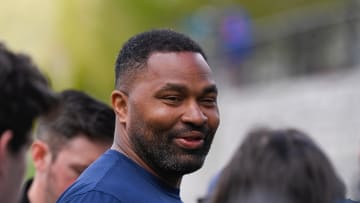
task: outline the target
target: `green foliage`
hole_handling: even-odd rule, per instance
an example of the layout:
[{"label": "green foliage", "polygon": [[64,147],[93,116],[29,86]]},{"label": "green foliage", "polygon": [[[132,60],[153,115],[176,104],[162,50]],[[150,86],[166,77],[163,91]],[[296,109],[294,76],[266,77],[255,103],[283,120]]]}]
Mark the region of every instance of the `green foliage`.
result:
[{"label": "green foliage", "polygon": [[70,80],[72,84],[68,85],[88,92],[106,102],[109,102],[110,93],[113,88],[114,78],[114,64],[116,56],[123,42],[134,34],[148,29],[162,27],[176,28],[178,22],[186,16],[205,6],[211,6],[219,8],[234,4],[241,4],[253,17],[269,15],[299,6],[317,2],[328,2],[332,0],[295,0],[255,1],[251,0],[233,1],[228,0],[222,1],[213,1],[167,0],[154,0],[150,1],[138,0],[127,1],[121,0],[94,0],[90,1],[82,0],[64,0],[57,1],[59,12],[59,24],[57,32],[65,48],[69,58],[71,69]]}]

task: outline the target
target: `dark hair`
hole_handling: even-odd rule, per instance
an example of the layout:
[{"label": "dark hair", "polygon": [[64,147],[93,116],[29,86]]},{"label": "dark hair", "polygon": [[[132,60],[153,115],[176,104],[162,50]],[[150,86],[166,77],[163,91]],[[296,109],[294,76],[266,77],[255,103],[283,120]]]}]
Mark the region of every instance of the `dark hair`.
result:
[{"label": "dark hair", "polygon": [[203,56],[205,60],[207,59],[202,49],[197,43],[187,36],[181,33],[176,32],[168,29],[156,29],[150,31],[144,32],[134,36],[127,41],[123,46],[118,56],[116,61],[115,78],[115,84],[118,88],[120,86],[120,82],[125,85],[129,83],[135,73],[142,68],[144,68],[149,57],[152,53],[157,52],[195,52],[199,53]]},{"label": "dark hair", "polygon": [[66,90],[59,94],[59,105],[49,113],[40,117],[37,128],[36,135],[37,138],[44,141],[49,144],[50,148],[54,155],[55,155],[65,142],[77,136],[84,136],[92,140],[107,143],[111,143],[113,140],[115,121],[115,113],[110,107],[82,92],[74,90]]},{"label": "dark hair", "polygon": [[14,136],[12,138],[9,145],[9,150],[15,154],[26,144],[30,143],[31,139],[30,131],[32,127],[33,121],[38,115],[48,110],[56,101],[56,97],[49,87],[48,81],[40,72],[28,56],[14,53],[6,48],[1,42],[0,44],[0,135],[7,130],[11,130]]},{"label": "dark hair", "polygon": [[250,132],[238,149],[220,177],[211,202],[220,202],[224,203],[237,202],[247,202],[248,199],[255,197],[273,195],[271,199],[277,198],[283,202],[300,203],[330,203],[345,197],[345,188],[343,183],[338,177],[331,163],[319,147],[305,134],[295,129],[289,129],[273,130],[266,128],[259,128]]}]

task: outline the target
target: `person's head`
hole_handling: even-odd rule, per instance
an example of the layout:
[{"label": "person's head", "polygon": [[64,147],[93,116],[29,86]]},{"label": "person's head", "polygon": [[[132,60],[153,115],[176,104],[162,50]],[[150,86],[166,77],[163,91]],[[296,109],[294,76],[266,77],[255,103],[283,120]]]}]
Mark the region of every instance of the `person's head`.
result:
[{"label": "person's head", "polygon": [[223,171],[210,202],[221,202],[228,203],[239,202],[256,203],[250,200],[262,197],[266,198],[270,195],[272,199],[286,203],[330,203],[345,197],[345,190],[344,185],[337,175],[331,163],[321,149],[313,142],[311,138],[299,130],[293,129],[284,129],[274,130],[266,128],[258,128],[249,133]]},{"label": "person's head", "polygon": [[31,136],[30,132],[35,118],[40,114],[45,112],[55,103],[56,97],[49,87],[47,79],[42,75],[38,69],[26,55],[17,54],[7,49],[4,45],[0,43],[0,202],[12,202],[16,201],[17,195],[20,188],[25,170],[25,155],[31,140]]},{"label": "person's head", "polygon": [[79,91],[71,90],[67,90],[59,93],[59,105],[47,114],[40,117],[36,131],[36,139],[32,145],[32,156],[36,170],[34,180],[28,195],[31,201],[36,202],[54,202],[69,185],[73,183],[83,170],[87,167],[107,149],[112,145],[114,133],[115,117],[114,111],[107,105]]},{"label": "person's head", "polygon": [[183,34],[165,29],[153,30],[139,34],[129,39],[122,48],[116,62],[116,89],[112,94],[112,103],[117,116],[115,142],[114,147],[126,154],[142,166],[159,177],[165,179],[171,184],[178,184],[182,175],[195,171],[201,167],[208,151],[219,123],[219,114],[217,104],[217,88],[204,53],[198,44]]}]

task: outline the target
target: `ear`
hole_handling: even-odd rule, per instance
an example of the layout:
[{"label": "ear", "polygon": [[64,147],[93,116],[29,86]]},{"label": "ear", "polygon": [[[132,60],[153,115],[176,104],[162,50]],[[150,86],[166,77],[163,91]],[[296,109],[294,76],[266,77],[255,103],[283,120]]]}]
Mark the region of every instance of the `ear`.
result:
[{"label": "ear", "polygon": [[127,118],[128,106],[128,96],[123,92],[118,90],[114,90],[112,93],[111,97],[112,101],[112,105],[117,117],[117,118],[120,122],[121,123],[126,123]]},{"label": "ear", "polygon": [[13,136],[13,132],[10,130],[5,130],[0,136],[0,176],[3,175],[5,168],[6,162],[10,152],[9,151],[9,144]]},{"label": "ear", "polygon": [[51,161],[51,153],[47,144],[47,143],[44,142],[40,140],[36,140],[32,143],[31,148],[31,155],[33,160],[34,166],[37,169],[35,170],[40,172],[43,171],[47,168],[47,166]]}]

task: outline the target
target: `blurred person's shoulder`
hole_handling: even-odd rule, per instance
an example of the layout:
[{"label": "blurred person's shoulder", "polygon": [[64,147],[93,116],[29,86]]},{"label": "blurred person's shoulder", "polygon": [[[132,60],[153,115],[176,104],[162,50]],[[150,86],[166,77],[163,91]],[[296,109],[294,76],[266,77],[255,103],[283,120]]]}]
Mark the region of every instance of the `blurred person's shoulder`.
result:
[{"label": "blurred person's shoulder", "polygon": [[345,199],[343,200],[335,202],[338,203],[360,203],[358,201],[354,201],[350,199]]}]

